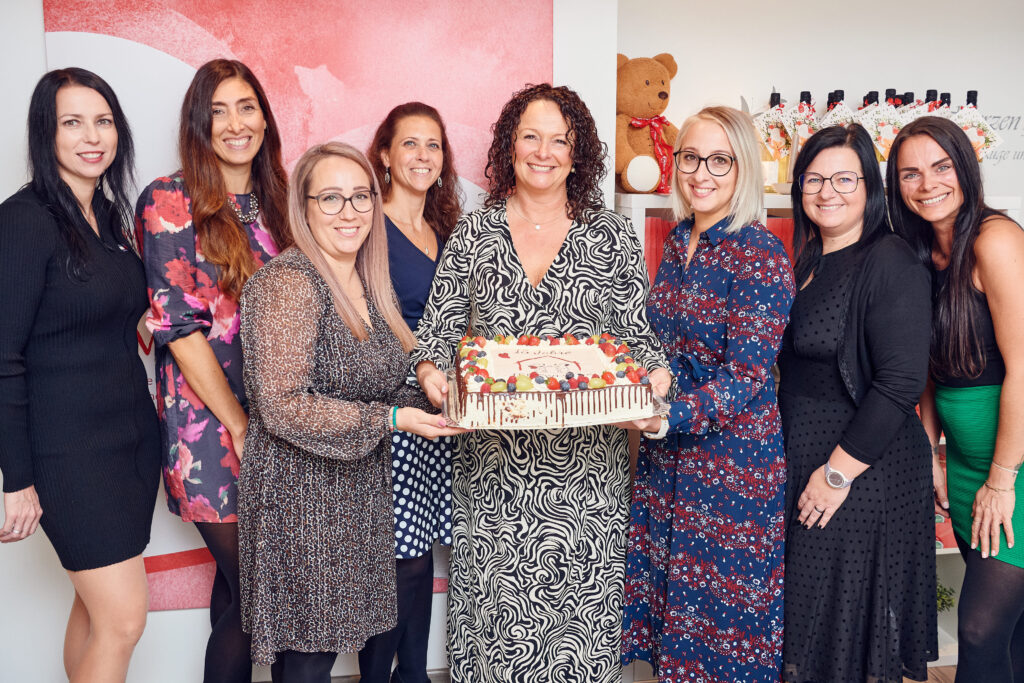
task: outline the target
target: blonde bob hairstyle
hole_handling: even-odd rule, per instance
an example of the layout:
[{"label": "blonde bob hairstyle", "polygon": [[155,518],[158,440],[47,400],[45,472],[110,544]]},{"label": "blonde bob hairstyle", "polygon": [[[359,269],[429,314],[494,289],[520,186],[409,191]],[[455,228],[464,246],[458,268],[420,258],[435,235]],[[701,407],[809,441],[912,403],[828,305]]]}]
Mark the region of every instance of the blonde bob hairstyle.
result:
[{"label": "blonde bob hairstyle", "polygon": [[[734,167],[737,173],[736,185],[730,204],[730,222],[725,228],[725,233],[733,233],[745,226],[760,220],[763,212],[763,179],[761,170],[759,146],[752,117],[746,113],[730,107],[716,106],[707,107],[685,120],[680,128],[673,151],[678,152],[688,129],[698,121],[708,121],[718,124],[725,132],[735,157]],[[673,165],[672,182],[672,207],[676,220],[683,220],[693,216],[693,210],[683,196],[679,184],[679,172]]]},{"label": "blonde bob hairstyle", "polygon": [[407,353],[417,345],[414,336],[402,317],[390,277],[387,245],[380,189],[370,163],[360,151],[345,143],[329,142],[312,147],[303,154],[294,167],[289,190],[288,204],[291,233],[296,246],[307,256],[331,289],[336,310],[356,339],[365,341],[369,336],[364,322],[344,292],[316,241],[306,218],[311,177],[318,163],[328,157],[335,156],[355,161],[364,171],[373,191],[373,213],[370,231],[357,253],[355,268],[376,308],[397,338]]}]

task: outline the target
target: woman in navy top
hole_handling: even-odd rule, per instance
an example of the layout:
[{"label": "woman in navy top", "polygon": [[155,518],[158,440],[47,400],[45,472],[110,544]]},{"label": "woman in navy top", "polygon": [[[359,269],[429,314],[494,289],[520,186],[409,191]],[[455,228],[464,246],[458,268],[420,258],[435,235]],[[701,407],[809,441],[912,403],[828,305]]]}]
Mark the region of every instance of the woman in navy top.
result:
[{"label": "woman in navy top", "polygon": [[[451,150],[442,119],[436,109],[417,101],[395,107],[380,125],[367,152],[382,187],[392,283],[407,325],[415,332],[426,303],[440,252],[461,213],[461,199]],[[395,431],[392,436],[392,452],[398,596],[398,625],[392,630],[371,638],[358,655],[362,682],[373,683],[394,680],[406,683],[428,683],[426,660],[432,598],[434,541],[451,544],[451,485],[450,436],[431,441],[410,433]],[[392,679],[391,665],[396,653],[399,661]]]},{"label": "woman in navy top", "polygon": [[761,178],[755,133],[749,116],[728,107],[711,107],[686,120],[677,137],[673,196],[676,216],[682,220],[666,240],[663,258],[647,303],[651,323],[663,344],[677,383],[669,417],[637,421],[636,426],[649,432],[640,449],[636,470],[629,536],[625,587],[623,659],[650,661],[662,683],[697,680],[727,683],[778,681],[782,650],[785,461],[775,386],[770,370],[776,359],[794,293],[793,273],[781,243],[761,225]]}]

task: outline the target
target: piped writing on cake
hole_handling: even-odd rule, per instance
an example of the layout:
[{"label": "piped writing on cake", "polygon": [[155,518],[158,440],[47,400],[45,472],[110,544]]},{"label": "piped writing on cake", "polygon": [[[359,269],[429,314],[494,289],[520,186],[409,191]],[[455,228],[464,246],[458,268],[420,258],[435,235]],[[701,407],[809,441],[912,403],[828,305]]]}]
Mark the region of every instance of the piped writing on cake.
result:
[{"label": "piped writing on cake", "polygon": [[490,339],[479,336],[464,336],[458,347],[456,391],[448,408],[461,425],[480,428],[551,428],[635,419],[653,415],[653,399],[647,372],[632,356],[627,345],[608,333],[581,338],[568,334],[560,337],[500,336]]}]

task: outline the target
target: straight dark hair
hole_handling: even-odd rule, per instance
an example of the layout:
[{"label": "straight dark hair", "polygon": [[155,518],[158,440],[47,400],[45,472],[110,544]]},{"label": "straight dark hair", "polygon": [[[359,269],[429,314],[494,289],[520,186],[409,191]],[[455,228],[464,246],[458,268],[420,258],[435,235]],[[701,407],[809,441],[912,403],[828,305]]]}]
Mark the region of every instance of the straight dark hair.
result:
[{"label": "straight dark hair", "polygon": [[115,224],[114,237],[120,245],[138,252],[134,236],[132,212],[129,196],[133,192],[134,148],[130,127],[113,90],[101,77],[85,69],[70,67],[47,72],[38,82],[31,97],[27,124],[29,160],[31,179],[28,185],[44,202],[55,219],[68,250],[66,266],[69,274],[78,280],[87,277],[86,258],[86,232],[91,230],[71,189],[61,177],[56,152],[57,115],[56,96],[60,88],[76,86],[92,89],[102,96],[110,108],[118,138],[114,160],[99,179],[96,191],[108,197],[112,205],[110,218]]},{"label": "straight dark hair", "polygon": [[827,149],[838,147],[847,147],[856,154],[861,165],[866,198],[862,232],[858,240],[858,249],[862,249],[890,231],[886,211],[885,192],[881,173],[870,134],[860,124],[851,124],[845,127],[834,126],[823,129],[813,135],[800,151],[794,169],[794,181],[791,192],[794,221],[794,251],[796,255],[794,270],[798,286],[807,281],[816,267],[822,254],[822,241],[819,227],[809,219],[803,208],[802,202],[803,194],[799,180],[819,153]]},{"label": "straight dark hair", "polygon": [[391,182],[384,182],[385,168],[380,153],[389,149],[393,141],[398,123],[407,117],[422,116],[433,120],[440,129],[443,160],[439,178],[442,183],[440,187],[434,184],[428,189],[423,214],[427,222],[443,241],[448,239],[462,213],[462,196],[451,148],[444,123],[438,111],[430,105],[415,101],[399,105],[392,109],[379,126],[367,151],[367,155],[381,187],[383,202],[389,201],[392,189]]},{"label": "straight dark hair", "polygon": [[980,167],[975,151],[964,131],[950,120],[933,115],[916,119],[901,129],[891,147],[887,172],[889,205],[894,228],[912,247],[921,261],[930,268],[934,268],[932,258],[934,231],[930,223],[912,211],[903,200],[899,156],[902,145],[913,136],[926,135],[936,142],[949,157],[963,196],[963,202],[954,220],[951,254],[945,282],[936,294],[934,301],[930,361],[932,374],[938,377],[978,377],[985,368],[985,360],[981,343],[975,324],[979,311],[973,283],[973,272],[976,261],[974,246],[983,221],[993,215],[1004,215],[985,204]]}]

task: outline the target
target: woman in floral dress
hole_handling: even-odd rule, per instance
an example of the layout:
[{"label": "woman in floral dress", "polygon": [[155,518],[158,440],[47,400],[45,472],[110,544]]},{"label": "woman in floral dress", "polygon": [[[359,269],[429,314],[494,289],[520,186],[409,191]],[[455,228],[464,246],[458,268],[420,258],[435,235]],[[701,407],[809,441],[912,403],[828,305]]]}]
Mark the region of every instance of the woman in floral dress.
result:
[{"label": "woman in floral dress", "polygon": [[157,391],[164,450],[163,472],[169,511],[195,524],[218,564],[211,597],[211,635],[206,652],[205,677],[207,683],[230,683],[251,681],[250,638],[241,630],[238,576],[237,480],[248,419],[242,372],[238,299],[248,277],[291,242],[287,226],[286,174],[281,163],[279,133],[261,85],[246,66],[237,61],[214,60],[199,68],[184,98],[179,136],[180,171],[152,182],[137,203],[136,222],[143,250],[151,309],[146,322],[156,341]]},{"label": "woman in floral dress", "polygon": [[647,303],[651,322],[666,350],[677,384],[669,416],[637,423],[651,436],[641,444],[634,484],[626,571],[623,660],[650,661],[662,683],[764,683],[778,681],[782,653],[785,460],[774,381],[771,374],[794,295],[793,273],[781,243],[758,222],[761,211],[761,175],[755,135],[750,117],[732,108],[707,108],[685,122],[676,142],[673,196],[680,223],[666,239],[663,258]]}]

